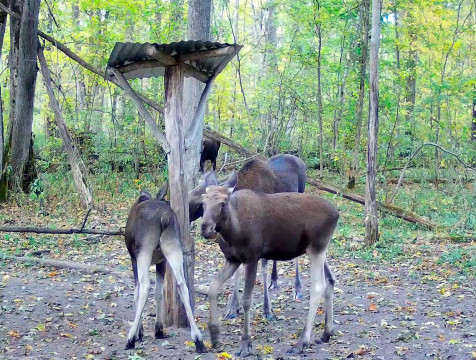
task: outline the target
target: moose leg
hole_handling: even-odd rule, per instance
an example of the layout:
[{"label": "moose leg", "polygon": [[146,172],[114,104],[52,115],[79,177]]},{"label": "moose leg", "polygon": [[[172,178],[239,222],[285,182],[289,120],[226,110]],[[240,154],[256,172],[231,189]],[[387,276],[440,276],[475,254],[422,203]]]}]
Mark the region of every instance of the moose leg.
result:
[{"label": "moose leg", "polygon": [[155,293],[156,309],[155,332],[155,338],[158,339],[164,338],[162,316],[161,318],[162,312],[163,286],[166,267],[166,263],[167,262],[163,261],[156,265],[156,284]]},{"label": "moose leg", "polygon": [[240,265],[240,263],[231,262],[227,260],[224,266],[221,270],[219,274],[212,279],[209,289],[209,293],[208,293],[210,305],[210,317],[208,326],[209,328],[212,344],[213,347],[217,347],[219,344],[219,325],[218,316],[217,301],[218,293],[221,287],[235,272]]},{"label": "moose leg", "polygon": [[308,252],[310,259],[310,304],[306,324],[297,343],[288,351],[292,353],[301,353],[305,347],[309,346],[311,332],[313,327],[315,316],[317,310],[321,299],[326,289],[326,285],[324,271],[324,266],[326,259],[326,255],[325,251],[318,253],[313,253],[310,248]]},{"label": "moose leg", "polygon": [[242,300],[244,312],[244,325],[242,337],[242,342],[240,350],[235,354],[238,356],[246,357],[250,355],[250,350],[252,346],[251,338],[250,333],[250,310],[252,303],[252,297],[253,289],[256,278],[257,265],[257,261],[255,262],[251,262],[246,265],[245,276],[245,286]]},{"label": "moose leg", "polygon": [[206,350],[203,342],[201,333],[196,324],[191,307],[190,302],[189,291],[185,279],[183,267],[183,254],[178,238],[176,242],[172,242],[165,230],[161,237],[161,249],[165,257],[171,268],[176,280],[180,297],[185,308],[186,313],[191,329],[191,337],[196,346],[196,352],[201,353],[205,352]]},{"label": "moose leg", "polygon": [[320,339],[315,342],[319,343],[323,343],[328,342],[330,338],[333,334],[333,293],[335,282],[335,278],[326,260],[324,267],[325,277],[327,285],[324,295],[325,303],[325,322],[324,331]]},{"label": "moose leg", "polygon": [[240,271],[235,271],[234,278],[234,289],[229,301],[228,310],[224,318],[227,319],[232,319],[238,317],[240,309],[240,306],[238,296],[240,275]]},{"label": "moose leg", "polygon": [[277,266],[277,262],[275,259],[273,262],[273,266],[271,275],[271,279],[269,287],[269,289],[278,289],[277,281],[278,277]]},{"label": "moose leg", "polygon": [[293,298],[294,300],[298,300],[302,299],[303,296],[301,292],[301,284],[299,272],[299,263],[298,258],[295,258],[295,289]]},{"label": "moose leg", "polygon": [[136,311],[134,321],[132,326],[128,334],[128,341],[125,349],[131,349],[135,347],[135,343],[139,337],[139,329],[141,322],[142,313],[147,300],[150,284],[149,274],[148,271],[151,263],[152,257],[152,253],[147,251],[142,251],[137,257],[137,270],[138,286],[135,286],[139,289],[135,293],[137,294]]},{"label": "moose leg", "polygon": [[261,261],[261,273],[263,285],[264,293],[263,313],[263,317],[267,319],[268,320],[272,320],[273,316],[271,304],[269,296],[268,288],[267,284],[268,268],[268,260],[263,258]]},{"label": "moose leg", "polygon": [[[134,289],[134,304],[137,306],[138,301],[139,297],[139,286],[137,270],[137,263],[136,259],[132,258],[131,258],[135,284]],[[138,340],[142,342],[143,334],[143,330],[142,317],[139,322],[139,331]]]}]

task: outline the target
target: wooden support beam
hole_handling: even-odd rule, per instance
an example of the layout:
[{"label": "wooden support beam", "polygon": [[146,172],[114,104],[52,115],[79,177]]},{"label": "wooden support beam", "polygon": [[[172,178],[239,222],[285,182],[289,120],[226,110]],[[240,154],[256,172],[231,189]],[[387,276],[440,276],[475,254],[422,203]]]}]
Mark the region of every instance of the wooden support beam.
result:
[{"label": "wooden support beam", "polygon": [[189,65],[185,63],[181,63],[180,65],[183,69],[184,75],[188,77],[193,77],[198,80],[204,83],[205,83],[209,80],[210,76],[207,74],[203,72],[198,70],[192,66]]},{"label": "wooden support beam", "polygon": [[194,139],[199,127],[199,124],[203,117],[206,107],[207,100],[210,93],[215,76],[207,80],[204,90],[203,90],[196,110],[191,124],[190,125],[185,137],[185,151],[191,146],[191,144]]},{"label": "wooden support beam", "polygon": [[206,58],[226,56],[227,55],[234,55],[236,52],[234,46],[229,46],[225,47],[211,50],[197,51],[191,53],[180,55],[176,55],[175,57],[178,62],[193,61]]},{"label": "wooden support beam", "polygon": [[178,64],[177,63],[176,59],[172,56],[168,54],[164,53],[160,51],[153,45],[149,45],[146,51],[146,54],[150,57],[157,60],[161,63],[167,66],[170,66]]},{"label": "wooden support beam", "polygon": [[[190,293],[190,302],[193,310],[195,300],[194,283],[194,242],[190,234],[188,199],[188,185],[184,170],[184,145],[183,122],[182,99],[184,78],[182,66],[168,66],[165,71],[165,125],[167,140],[170,146],[170,152],[168,156],[168,173],[170,192],[170,204],[176,215],[179,224],[182,241],[185,279]],[[181,327],[188,326],[185,310],[177,292],[174,279],[169,267],[167,267],[165,300],[167,304],[164,321],[164,325],[170,324],[172,319],[174,324]]]},{"label": "wooden support beam", "polygon": [[137,107],[141,115],[147,122],[152,131],[154,136],[167,154],[170,150],[169,144],[163,133],[159,129],[157,124],[135,92],[130,85],[121,72],[116,68],[110,68],[110,69],[121,86],[126,92],[133,101]]},{"label": "wooden support beam", "polygon": [[160,67],[164,67],[164,64],[163,64],[157,60],[146,60],[142,61],[137,61],[133,63],[117,67],[122,74],[126,74],[128,73],[136,70],[153,68]]}]

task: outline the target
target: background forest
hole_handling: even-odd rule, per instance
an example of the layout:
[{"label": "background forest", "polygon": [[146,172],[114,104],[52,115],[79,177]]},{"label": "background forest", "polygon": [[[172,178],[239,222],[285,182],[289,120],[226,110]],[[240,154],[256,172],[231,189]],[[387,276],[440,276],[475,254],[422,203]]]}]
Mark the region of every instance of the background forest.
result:
[{"label": "background forest", "polygon": [[[309,166],[307,191],[321,194],[336,204],[342,216],[329,250],[329,262],[336,275],[336,338],[325,348],[312,347],[309,353],[327,351],[330,358],[386,356],[406,356],[416,359],[476,358],[474,339],[476,249],[476,1],[390,0],[382,2],[379,60],[379,120],[376,187],[379,204],[379,242],[368,247],[364,242],[364,211],[361,200],[365,191],[369,113],[371,0],[310,0],[306,1],[212,0],[210,27],[212,41],[244,45],[215,81],[205,114],[205,125],[232,141],[220,147],[217,168],[219,179],[257,154],[267,157],[283,152],[299,156]],[[116,42],[167,43],[187,39],[188,9],[193,0],[122,0],[32,1],[39,6],[39,38],[53,83],[46,87],[41,55],[12,75],[19,42],[36,49],[36,32],[18,32],[19,20],[4,9],[22,12],[21,0],[0,0],[1,59],[0,64],[1,119],[0,158],[0,225],[71,229],[85,226],[97,234],[54,235],[13,232],[0,226],[0,315],[0,351],[8,358],[23,356],[141,359],[150,356],[192,356],[188,337],[176,332],[159,346],[148,332],[153,325],[149,316],[145,317],[146,340],[135,354],[121,351],[132,304],[132,279],[128,278],[130,263],[122,236],[104,236],[103,229],[123,229],[128,211],[142,189],[155,192],[168,177],[166,156],[131,100],[122,89],[104,79],[108,59]],[[279,275],[281,290],[272,292],[273,307],[278,309],[276,327],[263,321],[253,325],[261,341],[255,349],[264,358],[271,359],[295,339],[297,317],[303,309],[300,303],[291,301],[293,266],[282,262]],[[217,246],[192,230],[196,246],[195,280],[197,292],[195,312],[200,329],[205,329],[208,304],[200,290],[224,263]],[[88,211],[74,181],[64,131],[49,104],[51,88],[70,134],[79,171],[95,206]],[[164,107],[164,81],[161,77],[129,81],[134,90]],[[66,260],[91,275],[63,269],[51,271],[30,263]],[[15,143],[23,142],[29,162],[19,180]],[[34,99],[32,133],[24,126],[28,104],[17,96],[22,92]],[[37,73],[36,87],[18,90],[15,79]],[[147,107],[163,130],[165,121],[155,106]],[[228,334],[236,335],[239,318],[226,323]],[[308,258],[300,258],[306,284]],[[231,336],[225,342],[227,346],[235,345]],[[204,359],[216,359],[216,354],[206,354]]]}]

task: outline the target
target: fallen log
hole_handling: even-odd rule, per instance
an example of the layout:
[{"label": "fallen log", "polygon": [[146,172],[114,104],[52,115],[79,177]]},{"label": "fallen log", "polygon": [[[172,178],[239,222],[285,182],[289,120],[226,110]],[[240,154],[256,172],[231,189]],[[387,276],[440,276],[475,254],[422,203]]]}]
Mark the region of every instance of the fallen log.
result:
[{"label": "fallen log", "polygon": [[92,229],[80,229],[76,228],[64,229],[44,228],[32,227],[16,227],[0,226],[0,232],[24,232],[35,233],[58,234],[93,234],[98,235],[121,236],[125,234],[122,230],[112,231],[107,231]]},{"label": "fallen log", "polygon": [[72,269],[86,271],[96,273],[111,274],[123,277],[124,276],[129,276],[133,273],[130,272],[114,270],[102,267],[103,266],[84,264],[61,260],[56,260],[47,258],[27,257],[12,256],[6,255],[1,255],[0,259],[21,262],[33,263],[50,266],[61,269]]},{"label": "fallen log", "polygon": [[[419,224],[427,227],[431,229],[436,229],[437,225],[429,220],[414,213],[398,207],[393,205],[387,204],[381,202],[377,202],[378,210],[393,215],[406,221]],[[365,197],[362,195],[350,192],[344,189],[320,180],[308,179],[307,183],[323,191],[339,195],[348,200],[364,205],[365,203]]]}]

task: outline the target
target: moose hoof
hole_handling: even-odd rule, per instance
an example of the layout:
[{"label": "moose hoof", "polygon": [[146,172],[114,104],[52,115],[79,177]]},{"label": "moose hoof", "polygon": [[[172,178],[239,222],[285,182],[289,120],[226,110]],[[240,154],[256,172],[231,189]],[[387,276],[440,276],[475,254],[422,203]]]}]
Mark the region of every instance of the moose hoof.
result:
[{"label": "moose hoof", "polygon": [[304,342],[298,342],[297,344],[293,346],[290,350],[287,351],[287,353],[294,354],[298,354],[302,353],[305,347],[309,346],[309,344]]},{"label": "moose hoof", "polygon": [[242,343],[240,350],[236,353],[236,355],[242,357],[246,357],[250,355],[251,354],[250,351],[252,347],[252,343],[251,340],[243,340]]},{"label": "moose hoof", "polygon": [[162,339],[169,338],[170,336],[164,333],[163,330],[164,329],[156,329],[155,332],[155,339]]},{"label": "moose hoof", "polygon": [[206,348],[202,340],[201,339],[197,339],[196,341],[195,339],[196,351],[198,353],[204,353],[206,352]]},{"label": "moose hoof", "polygon": [[264,313],[263,318],[269,321],[272,321],[276,319],[276,318],[273,313],[267,313],[269,314],[265,314]]},{"label": "moose hoof", "polygon": [[324,332],[319,339],[316,340],[316,344],[320,344],[329,342],[330,339],[333,334],[333,332],[328,333]]},{"label": "moose hoof", "polygon": [[231,310],[231,309],[225,314],[224,319],[230,320],[238,317],[239,315],[239,310],[237,309]]},{"label": "moose hoof", "polygon": [[217,347],[220,345],[219,340],[219,326],[217,325],[209,325],[210,337],[211,337],[212,347],[216,348]]},{"label": "moose hoof", "polygon": [[135,342],[136,342],[135,338],[131,338],[133,339],[129,339],[126,345],[125,350],[127,350],[134,349],[135,347]]},{"label": "moose hoof", "polygon": [[268,288],[269,289],[279,289],[279,287],[276,280],[271,280],[270,284]]},{"label": "moose hoof", "polygon": [[293,296],[293,300],[296,301],[301,301],[303,298],[303,296],[301,292],[299,291],[295,291]]}]

